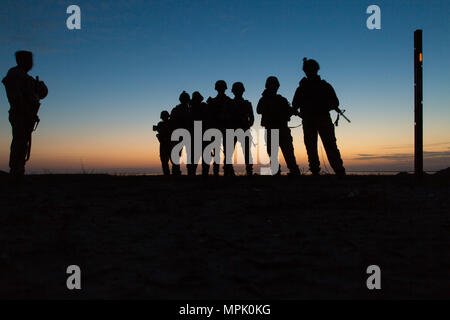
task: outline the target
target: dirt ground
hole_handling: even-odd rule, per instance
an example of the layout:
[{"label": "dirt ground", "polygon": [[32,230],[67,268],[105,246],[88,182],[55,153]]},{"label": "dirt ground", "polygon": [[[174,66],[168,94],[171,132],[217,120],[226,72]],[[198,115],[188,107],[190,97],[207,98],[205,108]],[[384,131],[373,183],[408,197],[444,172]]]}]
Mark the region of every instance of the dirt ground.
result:
[{"label": "dirt ground", "polygon": [[[125,299],[138,298],[161,299],[291,299],[324,298],[350,299],[407,298],[450,298],[450,188],[448,175],[426,176],[420,184],[410,175],[384,176],[349,176],[343,179],[332,176],[270,177],[264,176],[209,179],[187,177],[83,175],[43,175],[27,176],[22,186],[11,185],[8,176],[0,176],[0,298],[102,298]],[[66,287],[66,267],[77,264],[81,269],[82,290],[69,291]],[[381,270],[381,290],[368,290],[366,267],[377,264]]]}]

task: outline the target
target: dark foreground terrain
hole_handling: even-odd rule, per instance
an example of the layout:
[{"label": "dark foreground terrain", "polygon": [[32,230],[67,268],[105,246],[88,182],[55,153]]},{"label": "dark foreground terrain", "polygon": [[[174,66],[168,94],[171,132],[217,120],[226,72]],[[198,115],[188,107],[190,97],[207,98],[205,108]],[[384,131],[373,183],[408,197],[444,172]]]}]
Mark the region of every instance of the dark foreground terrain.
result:
[{"label": "dark foreground terrain", "polygon": [[[172,179],[156,176],[56,175],[27,176],[24,185],[17,187],[11,186],[7,176],[0,177],[0,298],[155,298],[198,299],[239,298],[263,299],[344,298],[450,298],[450,190],[448,173],[427,176],[422,184],[417,184],[412,176],[350,176],[342,180],[332,176],[291,178],[287,177],[243,177],[202,180],[183,177]],[[82,273],[82,291],[69,291],[66,287],[66,267],[73,264],[80,266]],[[381,268],[381,291],[369,291],[366,286],[366,268],[373,263]]]}]

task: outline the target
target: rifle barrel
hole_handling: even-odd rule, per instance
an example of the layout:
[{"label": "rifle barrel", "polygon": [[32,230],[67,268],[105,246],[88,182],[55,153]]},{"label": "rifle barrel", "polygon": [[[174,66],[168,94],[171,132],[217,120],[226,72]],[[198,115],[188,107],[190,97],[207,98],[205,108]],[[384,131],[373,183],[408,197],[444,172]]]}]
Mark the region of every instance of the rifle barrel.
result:
[{"label": "rifle barrel", "polygon": [[352,122],[341,112],[340,115],[346,120],[350,123]]}]

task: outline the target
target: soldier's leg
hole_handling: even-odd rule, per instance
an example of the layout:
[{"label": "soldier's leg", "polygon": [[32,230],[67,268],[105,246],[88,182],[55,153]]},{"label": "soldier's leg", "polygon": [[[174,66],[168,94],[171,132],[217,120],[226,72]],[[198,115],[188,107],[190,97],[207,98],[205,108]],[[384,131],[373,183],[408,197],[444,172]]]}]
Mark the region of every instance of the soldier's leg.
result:
[{"label": "soldier's leg", "polygon": [[[194,136],[194,134],[192,134],[192,142],[191,146],[193,154],[193,158],[192,162],[193,166],[193,172],[195,176],[196,174],[197,168],[199,163],[201,162],[203,166],[202,158],[204,147],[204,143],[202,139],[199,141],[195,141]],[[196,151],[196,145],[199,150],[198,149],[196,154]],[[200,147],[197,146],[200,145]]]},{"label": "soldier's leg", "polygon": [[172,142],[171,149],[171,153],[172,171],[172,175],[181,175],[181,169],[180,165],[181,159],[182,150],[177,154],[175,155],[175,159],[172,159],[172,148],[179,142]]},{"label": "soldier's leg", "polygon": [[198,160],[197,158],[196,160],[195,150],[195,146],[194,131],[190,132],[191,138],[191,147],[187,154],[187,158],[190,163],[187,164],[188,175],[196,175],[196,171]]},{"label": "soldier's leg", "polygon": [[[214,148],[214,155],[213,153],[214,158],[213,163],[213,175],[215,176],[219,176],[220,168],[220,161],[217,162],[215,159],[216,155],[216,152],[218,152],[220,156],[220,150],[215,150]],[[223,137],[219,139],[219,144],[220,146],[222,142],[223,144]]]},{"label": "soldier's leg", "polygon": [[176,175],[177,176],[181,175],[181,168],[179,164],[173,164],[172,167],[172,175]]},{"label": "soldier's leg", "polygon": [[160,143],[160,158],[162,166],[163,174],[166,175],[170,175],[169,161],[170,157],[170,144],[168,145],[163,144],[165,143]]},{"label": "soldier's leg", "polygon": [[286,162],[288,168],[290,172],[290,174],[297,175],[300,173],[298,165],[297,166],[294,150],[293,144],[293,140],[290,129],[288,128],[284,128],[280,129],[280,147]]},{"label": "soldier's leg", "polygon": [[337,175],[338,174],[345,175],[345,170],[339,149],[338,148],[336,143],[335,130],[334,124],[332,123],[331,118],[323,118],[319,123],[319,133],[327,155],[329,162],[331,166]]},{"label": "soldier's leg", "polygon": [[191,166],[191,175],[195,176],[196,174],[198,164],[196,163],[192,163]]},{"label": "soldier's leg", "polygon": [[[213,162],[213,175],[215,176],[219,176],[220,168],[220,163],[215,161],[215,160]],[[214,159],[215,159],[215,152],[217,151],[214,151]]]},{"label": "soldier's leg", "polygon": [[252,141],[251,137],[247,137],[246,135],[244,142],[244,145],[241,144],[241,146],[244,152],[244,155],[246,167],[246,172],[248,176],[252,176],[253,174],[253,168],[251,150],[251,145]]},{"label": "soldier's leg", "polygon": [[302,122],[305,146],[307,151],[309,166],[311,173],[315,174],[319,174],[320,170],[320,164],[317,147],[318,135],[318,131],[316,125],[315,119],[304,119]]},{"label": "soldier's leg", "polygon": [[205,141],[203,141],[202,144],[202,176],[208,176],[209,173],[210,163],[205,161],[205,159],[203,157],[203,153],[205,149],[208,145],[209,143]]},{"label": "soldier's leg", "polygon": [[13,135],[10,151],[10,159],[9,163],[10,169],[10,173],[15,176],[20,176],[24,175],[25,169],[25,159],[27,151],[27,141],[28,139],[26,129],[24,123],[20,119],[11,121],[12,129],[12,137]]},{"label": "soldier's leg", "polygon": [[233,176],[234,174],[233,161],[233,156],[235,148],[236,141],[233,141],[233,143],[230,149],[227,147],[227,143],[226,130],[223,130],[222,134],[223,136],[223,143],[224,163],[224,176]]},{"label": "soldier's leg", "polygon": [[[267,152],[271,160],[272,158],[272,130],[274,129],[266,129],[265,132],[265,136],[266,142]],[[273,157],[276,159],[278,159],[278,154],[279,150],[278,146],[274,149],[275,153],[274,155],[273,153]],[[278,171],[276,172],[272,172],[272,175],[280,175],[281,173],[281,167],[279,164],[278,169]]]}]

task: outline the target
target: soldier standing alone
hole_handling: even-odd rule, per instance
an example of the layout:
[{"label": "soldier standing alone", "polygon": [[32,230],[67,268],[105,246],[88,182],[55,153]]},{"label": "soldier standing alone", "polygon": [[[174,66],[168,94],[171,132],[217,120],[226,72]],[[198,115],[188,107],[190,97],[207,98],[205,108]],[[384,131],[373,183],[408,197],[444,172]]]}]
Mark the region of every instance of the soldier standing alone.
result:
[{"label": "soldier standing alone", "polygon": [[31,144],[31,136],[39,120],[37,115],[40,105],[39,100],[44,98],[48,95],[48,90],[44,83],[36,76],[36,80],[27,73],[33,68],[33,54],[28,51],[19,51],[15,53],[17,65],[9,70],[6,76],[2,81],[5,87],[9,103],[10,103],[9,118],[12,128],[12,139],[9,164],[10,168],[10,175],[19,180],[24,174],[26,161],[30,158]]}]

